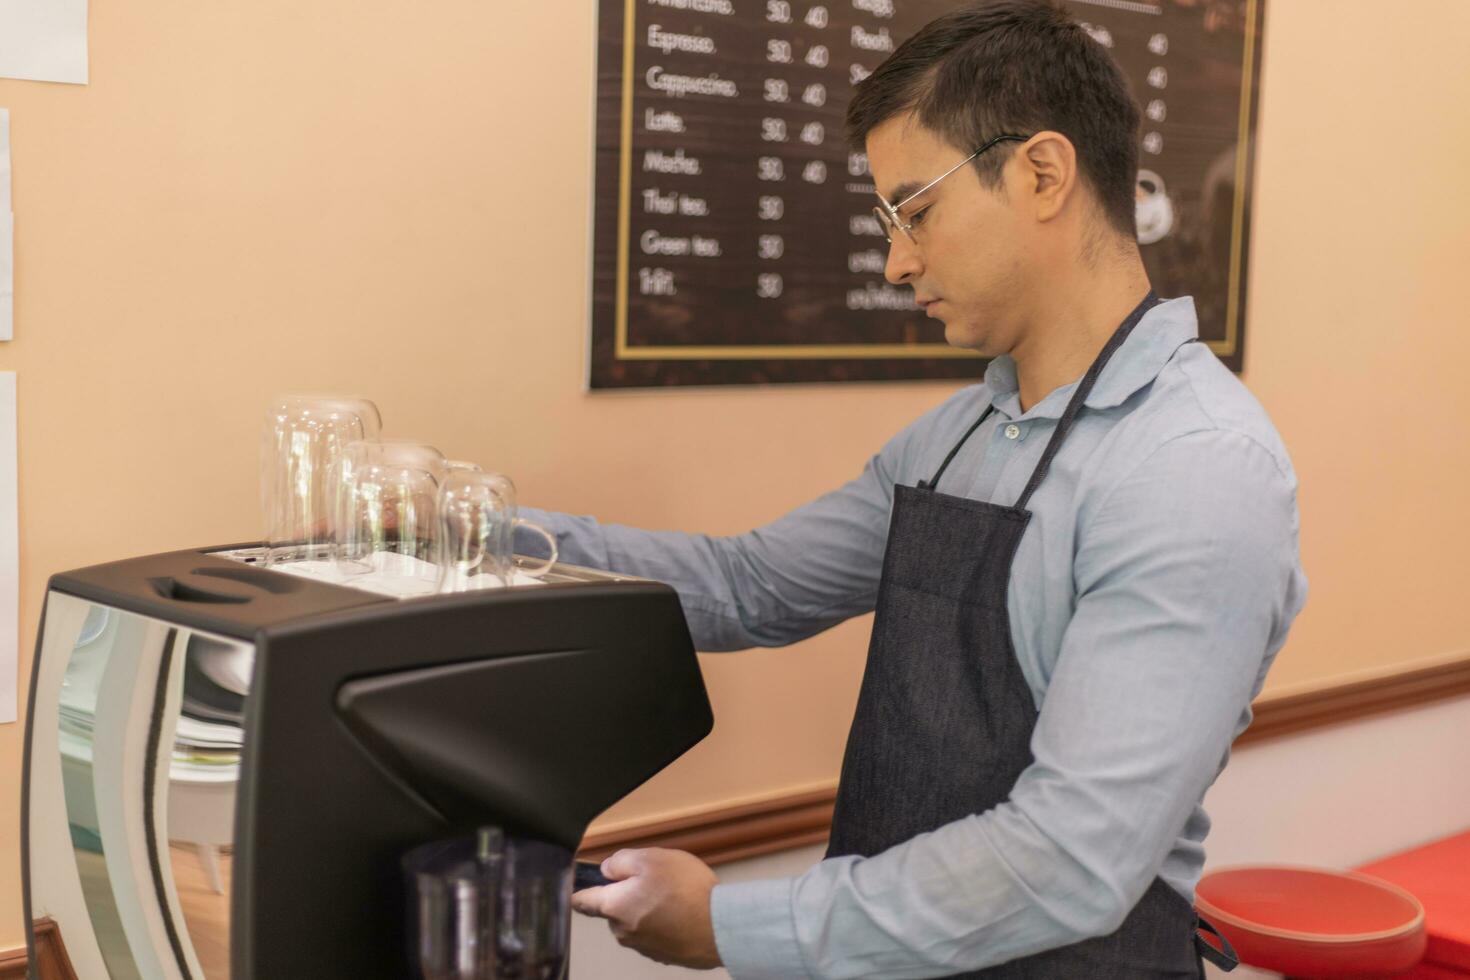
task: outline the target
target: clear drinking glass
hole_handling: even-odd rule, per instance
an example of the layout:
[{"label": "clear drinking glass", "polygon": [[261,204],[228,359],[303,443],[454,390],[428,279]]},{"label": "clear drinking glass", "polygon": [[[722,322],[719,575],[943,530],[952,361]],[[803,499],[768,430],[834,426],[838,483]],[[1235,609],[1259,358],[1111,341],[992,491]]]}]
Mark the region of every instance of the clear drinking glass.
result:
[{"label": "clear drinking glass", "polygon": [[504,838],[498,828],[483,828],[476,837],[437,842],[411,850],[402,860],[408,886],[413,965],[423,980],[559,980],[563,975],[570,938],[570,903],[574,857],[569,850],[547,843],[519,837]]},{"label": "clear drinking glass", "polygon": [[417,442],[356,442],[344,448],[339,461],[337,483],[335,566],[344,583],[402,597],[435,592],[440,576],[437,553],[439,532],[438,505],[440,488],[446,473],[444,456],[435,448]]},{"label": "clear drinking glass", "polygon": [[[437,563],[440,569],[439,591],[452,592],[514,584],[518,576],[535,578],[545,574],[557,560],[557,548],[554,536],[544,528],[517,516],[514,484],[505,475],[458,468],[450,472],[439,495],[440,526]],[[517,566],[513,550],[515,530],[519,526],[541,535],[548,542],[550,557],[538,565]]]},{"label": "clear drinking glass", "polygon": [[570,938],[570,902],[574,873],[574,856],[569,850],[546,842],[514,837],[509,839],[505,852],[501,885],[496,977],[500,980],[559,980],[563,978]]},{"label": "clear drinking glass", "polygon": [[366,399],[342,396],[290,395],[275,400],[267,414],[261,458],[262,494],[267,565],[294,559],[327,559],[334,533],[336,464],[344,447],[352,442],[377,439],[382,426],[378,408]]}]

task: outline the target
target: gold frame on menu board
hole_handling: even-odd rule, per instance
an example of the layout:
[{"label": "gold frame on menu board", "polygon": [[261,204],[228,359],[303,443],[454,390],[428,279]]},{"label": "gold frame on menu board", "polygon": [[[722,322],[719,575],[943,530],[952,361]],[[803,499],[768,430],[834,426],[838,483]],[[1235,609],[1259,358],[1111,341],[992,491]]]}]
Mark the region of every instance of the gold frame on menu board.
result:
[{"label": "gold frame on menu board", "polygon": [[[634,55],[636,48],[635,15],[636,0],[625,0],[624,22],[619,177],[618,245],[614,355],[616,360],[740,360],[763,359],[786,360],[848,358],[861,359],[961,357],[978,357],[975,352],[941,343],[891,344],[763,345],[655,345],[631,346],[628,342],[629,240],[631,201]],[[1247,0],[1242,83],[1238,124],[1225,339],[1205,342],[1214,353],[1223,357],[1235,355],[1238,342],[1240,274],[1249,143],[1258,0]]]}]

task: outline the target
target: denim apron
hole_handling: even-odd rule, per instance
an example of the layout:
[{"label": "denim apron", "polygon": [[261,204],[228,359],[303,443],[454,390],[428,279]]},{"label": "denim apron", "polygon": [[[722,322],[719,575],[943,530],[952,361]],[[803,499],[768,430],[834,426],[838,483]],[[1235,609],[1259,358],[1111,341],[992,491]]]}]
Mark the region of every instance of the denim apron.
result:
[{"label": "denim apron", "polygon": [[[1039,486],[1106,363],[1158,298],[1152,291],[1113,334],[1079,384],[1017,503],[1011,507],[939,493],[934,488],[959,450],[994,410],[990,406],[952,449],[933,478],[914,487],[896,486],[869,654],[844,759],[827,855],[872,855],[946,824],[987,810],[1006,800],[1022,771],[1033,762],[1029,744],[1039,714],[1013,648],[1006,601],[1012,561],[1030,519],[1027,503]],[[1200,957],[1220,955],[1196,935],[1198,921],[1190,903],[1157,877],[1116,932],[961,976],[1005,980],[1139,980],[1201,977]]]}]

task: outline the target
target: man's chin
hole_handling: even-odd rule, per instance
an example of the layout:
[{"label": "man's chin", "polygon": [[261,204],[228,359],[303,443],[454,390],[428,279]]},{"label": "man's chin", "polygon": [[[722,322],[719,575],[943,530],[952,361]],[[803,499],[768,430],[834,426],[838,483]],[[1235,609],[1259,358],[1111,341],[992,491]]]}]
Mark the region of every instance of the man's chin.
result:
[{"label": "man's chin", "polygon": [[944,320],[945,341],[952,347],[984,353],[981,348],[984,342],[983,333],[973,325],[962,321]]}]

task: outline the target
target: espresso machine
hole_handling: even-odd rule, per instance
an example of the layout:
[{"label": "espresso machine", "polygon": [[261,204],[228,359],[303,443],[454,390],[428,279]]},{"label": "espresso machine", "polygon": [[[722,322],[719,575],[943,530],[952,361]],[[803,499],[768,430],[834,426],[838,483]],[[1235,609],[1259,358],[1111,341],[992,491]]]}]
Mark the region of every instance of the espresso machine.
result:
[{"label": "espresso machine", "polygon": [[[235,545],[139,557],[55,575],[49,583],[30,689],[25,751],[22,839],[27,924],[44,915],[56,920],[78,977],[153,980],[414,977],[413,909],[402,865],[403,855],[430,842],[483,834],[485,828],[575,852],[590,820],[704,738],[714,721],[678,596],[666,585],[557,564],[535,585],[397,598],[265,567],[263,548]],[[178,875],[186,858],[219,893],[216,908],[190,912]],[[229,888],[222,886],[220,860],[231,868]]]}]

